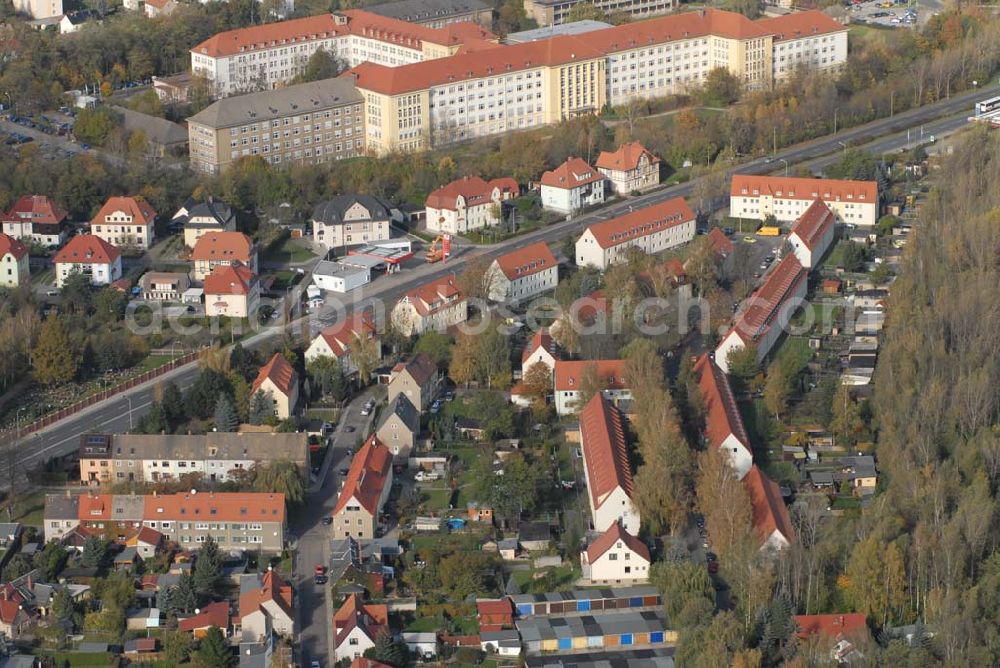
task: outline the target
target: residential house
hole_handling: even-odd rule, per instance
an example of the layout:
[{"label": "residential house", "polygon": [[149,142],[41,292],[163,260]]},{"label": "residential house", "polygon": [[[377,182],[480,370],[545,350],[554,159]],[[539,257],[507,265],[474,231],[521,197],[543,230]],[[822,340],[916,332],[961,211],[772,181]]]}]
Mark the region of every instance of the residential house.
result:
[{"label": "residential house", "polygon": [[523,378],[531,367],[539,362],[549,368],[550,373],[554,373],[556,361],[562,359],[561,351],[547,328],[541,327],[535,333],[522,353],[521,372]]},{"label": "residential house", "polygon": [[65,494],[47,494],[43,514],[43,529],[46,542],[54,540],[61,540],[79,525],[79,496],[73,495],[67,490]]},{"label": "residential house", "polygon": [[165,543],[165,538],[163,534],[147,526],[142,526],[132,535],[126,538],[125,544],[127,548],[134,549],[137,556],[143,559],[148,559],[154,557],[157,552]]},{"label": "residential house", "polygon": [[184,245],[193,249],[200,237],[207,233],[236,232],[236,216],[232,208],[224,202],[218,201],[210,197],[207,201],[196,203],[191,199],[176,212],[171,222],[173,226],[183,226]]},{"label": "residential house", "polygon": [[0,233],[0,286],[11,287],[17,287],[29,280],[29,256],[28,247],[10,235]]},{"label": "residential house", "polygon": [[152,246],[155,232],[154,226],[157,213],[142,196],[126,197],[113,196],[108,199],[91,221],[91,233],[112,245],[120,247],[126,246],[147,249]]},{"label": "residential house", "polygon": [[556,360],[554,368],[554,383],[556,411],[560,415],[566,415],[579,411],[582,407],[577,404],[581,385],[586,382],[585,375],[595,374],[596,381],[602,386],[602,394],[615,405],[631,399],[632,394],[625,373],[625,365],[623,360],[584,360],[574,361]]},{"label": "residential house", "polygon": [[304,433],[235,432],[211,432],[200,435],[182,434],[86,434],[81,436],[80,457],[81,483],[89,485],[107,485],[123,482],[150,482],[175,481],[188,474],[200,475],[205,481],[223,483],[245,476],[245,472],[257,465],[266,465],[279,460],[295,463],[303,480],[309,476],[309,458],[308,435]]},{"label": "residential house", "polygon": [[205,637],[211,627],[218,627],[225,638],[229,636],[231,623],[230,604],[227,600],[207,604],[202,608],[196,610],[195,615],[178,620],[178,630],[183,632],[190,633],[197,639]]},{"label": "residential house", "polygon": [[596,163],[597,170],[606,177],[615,193],[622,195],[643,191],[660,184],[660,158],[656,156],[639,142],[635,141],[623,144],[614,152],[602,151]]},{"label": "residential house", "polygon": [[828,614],[804,615],[792,616],[797,627],[796,635],[802,642],[815,638],[830,645],[829,658],[837,665],[846,665],[861,661],[864,657],[856,646],[863,641],[872,639],[865,615],[860,613],[832,613]]},{"label": "residential house", "polygon": [[70,34],[76,32],[85,24],[89,22],[101,22],[101,16],[96,10],[88,9],[73,11],[64,14],[59,22],[59,26],[60,34]]},{"label": "residential house", "polygon": [[554,170],[544,172],[540,180],[541,201],[544,209],[564,214],[570,214],[586,207],[603,203],[605,199],[605,176],[580,158],[571,157]]},{"label": "residential house", "polygon": [[371,342],[376,362],[381,360],[381,342],[373,314],[368,311],[354,313],[346,322],[335,324],[321,331],[313,340],[305,352],[305,359],[308,364],[321,357],[331,357],[339,360],[345,374],[350,375],[357,373],[358,368],[351,354],[363,341]]},{"label": "residential house", "polygon": [[154,18],[161,16],[169,16],[180,4],[175,0],[144,0],[144,11],[147,17]]},{"label": "residential house", "polygon": [[260,641],[270,635],[271,631],[290,638],[294,636],[295,628],[295,606],[293,602],[293,590],[291,585],[282,579],[278,573],[269,568],[266,572],[244,575],[240,579],[239,612],[239,623],[244,641],[253,640]]},{"label": "residential house", "polygon": [[354,456],[332,515],[334,537],[341,538],[352,537],[366,539],[375,539],[382,509],[391,491],[392,481],[392,454],[376,435],[372,434]]},{"label": "residential house", "polygon": [[420,659],[426,660],[435,657],[438,652],[438,641],[436,632],[405,632],[401,634],[401,639],[410,653]]},{"label": "residential house", "polygon": [[501,222],[502,210],[502,203],[515,198],[519,195],[519,186],[514,179],[507,177],[487,181],[477,176],[465,176],[431,192],[425,202],[425,213],[428,231],[447,234],[464,234],[468,232],[497,225]]},{"label": "residential house", "polygon": [[825,254],[834,240],[836,217],[827,205],[820,199],[816,199],[795,222],[788,237],[788,242],[801,265],[808,270],[816,266]]},{"label": "residential house", "polygon": [[314,242],[327,249],[344,249],[381,240],[388,240],[391,236],[390,225],[393,217],[390,205],[381,199],[370,195],[346,194],[335,197],[316,206],[312,216]]},{"label": "residential house", "polygon": [[280,419],[285,419],[291,417],[295,411],[299,396],[299,381],[296,371],[283,355],[275,353],[266,365],[262,367],[252,385],[252,395],[262,391],[272,400],[274,408],[274,415]]},{"label": "residential house", "polygon": [[807,290],[808,274],[794,254],[786,254],[767,275],[762,285],[750,296],[737,314],[734,324],[716,348],[715,362],[724,372],[729,373],[729,356],[731,352],[750,346],[755,346],[757,362],[761,361],[768,355],[783,333],[795,309],[800,306]]},{"label": "residential house", "polygon": [[554,289],[558,283],[558,264],[546,242],[537,242],[495,258],[488,269],[485,280],[489,288],[489,299],[496,302],[515,304]]},{"label": "residential house", "polygon": [[577,266],[593,266],[604,272],[609,266],[627,261],[629,250],[635,248],[647,254],[656,254],[689,242],[695,238],[695,216],[683,198],[679,197],[636,210],[615,218],[590,225],[578,239],[575,248]]},{"label": "residential house", "polygon": [[619,522],[625,531],[633,535],[638,535],[641,521],[640,515],[632,500],[634,489],[632,469],[629,457],[622,414],[599,392],[580,413],[581,449],[593,530],[603,533]]},{"label": "residential house", "polygon": [[6,522],[0,524],[0,551],[8,551],[18,546],[23,530],[22,524],[18,522]]},{"label": "residential house", "polygon": [[32,616],[25,607],[27,599],[14,585],[8,582],[0,585],[0,633],[11,639],[19,639],[23,632],[27,631],[34,621]]},{"label": "residential house", "polygon": [[108,285],[122,278],[122,263],[119,249],[100,238],[92,235],[85,234],[73,237],[54,257],[56,276],[56,285],[61,288],[71,274],[78,273],[84,275],[94,285]]},{"label": "residential house", "polygon": [[418,335],[432,330],[441,332],[468,320],[468,304],[458,285],[457,278],[453,273],[439,279],[424,284],[404,294],[392,309],[391,316],[394,325],[400,333],[406,336]]},{"label": "residential house", "polygon": [[[363,657],[356,657],[350,665],[350,668],[393,668],[388,665],[375,660]],[[378,7],[376,5],[373,9]]]},{"label": "residential house", "polygon": [[583,578],[593,584],[632,584],[643,583],[648,580],[651,561],[649,549],[641,539],[625,531],[620,522],[615,522],[605,532],[591,542],[580,554]]},{"label": "residential house", "polygon": [[344,602],[333,616],[334,634],[334,660],[338,662],[344,659],[360,659],[366,650],[374,647],[376,637],[381,630],[388,628],[388,613],[387,606],[383,604],[365,604],[358,595],[352,593],[347,596]]},{"label": "residential house", "polygon": [[260,302],[260,279],[246,266],[239,262],[225,265],[221,264],[214,266],[209,275],[204,278],[203,288],[205,315],[209,317],[222,316],[233,318],[248,318],[256,315]]},{"label": "residential house", "polygon": [[711,358],[706,352],[697,361],[693,369],[697,377],[705,418],[704,437],[710,447],[721,450],[726,455],[738,478],[742,480],[747,474],[753,464],[752,448],[733,392],[727,376]]},{"label": "residential house", "polygon": [[2,229],[3,233],[27,243],[34,243],[51,248],[59,246],[65,241],[67,231],[67,212],[45,195],[26,195],[19,198],[10,209],[2,217]]},{"label": "residential house", "polygon": [[387,389],[388,391],[387,400],[391,404],[397,395],[404,394],[416,408],[421,412],[427,409],[437,393],[440,377],[435,363],[426,353],[419,353],[407,362],[400,362],[393,367]]},{"label": "residential house", "polygon": [[769,215],[773,215],[779,223],[792,223],[804,213],[816,199],[822,200],[836,216],[837,222],[851,224],[863,227],[872,227],[878,222],[879,198],[877,182],[760,175],[734,174],[731,181],[730,216],[762,221]]},{"label": "residential house", "polygon": [[49,19],[57,19],[64,14],[62,0],[15,0],[13,5],[16,12],[26,15],[32,19],[36,20]]},{"label": "residential house", "polygon": [[510,598],[505,597],[498,599],[476,599],[477,617],[481,631],[499,630],[505,628],[514,628],[514,607]]},{"label": "residential house", "polygon": [[227,266],[238,262],[250,269],[253,274],[258,274],[257,250],[250,237],[240,232],[226,231],[224,232],[209,232],[202,235],[196,241],[192,251],[191,258],[194,265],[194,280],[199,281],[204,280],[216,266]]},{"label": "residential house", "polygon": [[733,243],[721,228],[713,227],[707,235],[712,248],[716,255],[720,263],[724,262],[727,258],[733,254],[734,248]]},{"label": "residential house", "polygon": [[180,301],[183,293],[190,288],[190,280],[188,274],[175,272],[160,272],[150,271],[145,273],[139,282],[143,300]]},{"label": "residential house", "polygon": [[402,459],[408,458],[410,453],[415,446],[417,437],[420,431],[420,412],[405,394],[400,391],[380,414],[375,432],[379,440],[386,444],[393,456]]},{"label": "residential house", "polygon": [[762,551],[776,551],[788,547],[794,540],[794,532],[787,508],[782,498],[779,486],[762,472],[755,464],[743,480],[751,505],[751,521]]}]

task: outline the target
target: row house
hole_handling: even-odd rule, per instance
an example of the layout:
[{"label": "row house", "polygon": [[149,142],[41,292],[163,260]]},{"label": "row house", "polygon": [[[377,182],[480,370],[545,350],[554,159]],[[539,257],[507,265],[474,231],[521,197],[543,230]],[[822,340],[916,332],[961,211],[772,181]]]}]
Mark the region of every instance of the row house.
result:
[{"label": "row house", "polygon": [[704,436],[708,446],[719,450],[725,454],[738,478],[743,480],[753,464],[753,458],[751,446],[736,400],[727,376],[711,358],[708,353],[704,353],[697,361],[694,367],[705,417]]},{"label": "row house", "polygon": [[398,363],[393,367],[387,389],[387,401],[391,404],[398,395],[403,395],[421,412],[427,409],[436,396],[441,377],[436,365],[432,359],[425,353],[419,353],[407,361]]},{"label": "row house", "polygon": [[825,254],[834,240],[836,217],[828,206],[821,200],[817,198],[796,221],[792,227],[788,238],[788,242],[801,265],[808,270],[816,266]]},{"label": "row house", "polygon": [[619,525],[627,534],[638,535],[640,527],[640,515],[632,500],[634,491],[633,474],[626,439],[624,420],[621,412],[598,392],[580,412],[580,438],[588,498],[591,514],[591,524],[594,531],[603,534],[615,525]]},{"label": "row house", "polygon": [[779,551],[791,545],[795,538],[794,531],[786,505],[781,495],[779,486],[765,474],[754,464],[742,481],[747,492],[751,507],[751,523],[761,550],[767,552]]},{"label": "row house", "polygon": [[696,234],[696,217],[683,198],[679,197],[639,209],[613,219],[596,223],[588,227],[577,241],[575,246],[576,262],[578,266],[593,266],[603,271],[612,265],[626,261],[629,249],[635,248],[647,254],[655,254],[691,242]]},{"label": "row house", "polygon": [[90,225],[92,234],[115,246],[123,246],[147,249],[152,246],[155,232],[154,226],[157,213],[143,197],[110,197],[92,219]]},{"label": "row house", "polygon": [[507,177],[487,181],[477,176],[465,176],[431,192],[425,201],[425,217],[428,231],[449,234],[464,234],[468,232],[498,225],[501,221],[503,202],[516,198],[519,194],[519,186],[514,179]]},{"label": "row house", "polygon": [[757,175],[735,174],[731,180],[730,207],[731,215],[735,217],[763,221],[772,214],[779,223],[792,224],[819,198],[836,216],[837,222],[872,228],[878,222],[879,196],[877,182]]},{"label": "row house", "polygon": [[468,319],[468,302],[462,293],[454,274],[450,274],[439,279],[424,284],[404,294],[392,309],[391,316],[394,327],[404,336],[415,336],[427,331],[444,332]]},{"label": "row house", "polygon": [[488,296],[493,301],[502,303],[515,304],[555,289],[558,283],[558,263],[545,242],[538,242],[497,257],[487,270],[485,281],[489,287]]}]

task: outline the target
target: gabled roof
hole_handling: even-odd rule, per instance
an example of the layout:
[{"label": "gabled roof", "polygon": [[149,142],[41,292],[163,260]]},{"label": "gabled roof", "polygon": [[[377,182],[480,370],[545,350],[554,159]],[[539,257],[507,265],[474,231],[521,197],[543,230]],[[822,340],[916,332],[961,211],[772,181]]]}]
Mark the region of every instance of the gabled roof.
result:
[{"label": "gabled roof", "polygon": [[340,357],[349,352],[355,341],[355,337],[370,338],[377,338],[377,326],[371,311],[355,312],[350,319],[344,322],[337,323],[321,331],[318,336],[322,337],[334,355]]},{"label": "gabled roof", "polygon": [[144,500],[144,518],[151,520],[187,521],[268,522],[283,523],[286,519],[284,494],[278,493],[252,492],[231,493],[215,492],[202,492],[200,493],[188,493],[145,495]]},{"label": "gabled roof", "polygon": [[639,538],[628,533],[624,530],[620,522],[616,521],[587,547],[586,552],[588,563],[593,564],[610,549],[620,541],[630,550],[650,563],[651,559],[647,545]]},{"label": "gabled roof", "polygon": [[0,260],[9,253],[18,261],[28,253],[28,248],[21,242],[8,235],[0,233]]},{"label": "gabled roof", "polygon": [[762,472],[758,466],[753,465],[743,481],[750,499],[752,515],[752,524],[760,542],[765,543],[776,530],[790,543],[794,541],[794,533],[787,508],[781,496],[779,486]]},{"label": "gabled roof", "polygon": [[392,456],[388,449],[373,432],[353,459],[342,490],[332,514],[339,514],[353,498],[373,516],[378,512],[378,503],[391,471]]},{"label": "gabled roof", "polygon": [[[365,221],[387,221],[391,219],[391,206],[383,200],[375,196],[351,193],[340,195],[320,203],[314,209],[312,219],[327,225],[340,225],[346,222]],[[345,221],[345,214],[356,205],[364,209],[367,213],[367,217]]]},{"label": "gabled roof", "polygon": [[411,433],[416,434],[420,429],[420,413],[405,394],[400,392],[380,415],[378,420],[377,429],[381,429],[394,414],[408,428]]},{"label": "gabled roof", "polygon": [[425,353],[420,352],[407,362],[401,362],[395,365],[392,370],[393,377],[394,376],[405,371],[420,386],[425,385],[434,375],[437,371],[436,363]]},{"label": "gabled roof", "polygon": [[425,283],[403,295],[400,301],[412,305],[420,316],[425,317],[461,302],[462,296],[455,274],[450,274],[435,281]]},{"label": "gabled roof", "polygon": [[257,575],[259,586],[242,593],[239,598],[239,615],[241,619],[259,610],[267,602],[274,602],[289,619],[294,620],[292,587],[275,572],[269,569],[262,574]]},{"label": "gabled roof", "polygon": [[30,222],[34,224],[49,225],[56,225],[62,223],[67,216],[67,212],[45,195],[24,195],[17,200],[8,212],[4,213],[3,220],[13,222]]},{"label": "gabled roof", "polygon": [[522,354],[522,364],[536,351],[540,348],[544,348],[553,358],[557,360],[562,356],[558,346],[546,327],[542,327],[535,333]]},{"label": "gabled roof", "polygon": [[130,546],[134,546],[140,543],[154,546],[158,546],[163,542],[165,538],[163,534],[147,526],[142,526],[131,536],[126,539],[126,545]]},{"label": "gabled roof", "polygon": [[708,237],[714,252],[723,259],[732,254],[734,247],[732,242],[721,229],[717,227],[713,227],[708,233]]},{"label": "gabled roof", "polygon": [[252,385],[252,392],[256,394],[265,380],[270,379],[276,388],[286,396],[291,394],[297,383],[297,375],[295,370],[285,357],[279,353],[275,353],[269,361],[260,370]]},{"label": "gabled roof", "polygon": [[56,255],[53,261],[57,264],[63,263],[78,264],[111,264],[122,255],[118,248],[96,236],[88,234],[74,236]]},{"label": "gabled roof", "polygon": [[107,217],[120,211],[131,217],[130,225],[152,225],[157,214],[150,204],[143,198],[139,196],[133,197],[111,196],[91,220],[91,225],[98,225],[105,224]]},{"label": "gabled roof", "polygon": [[792,616],[798,628],[796,635],[800,638],[806,638],[812,635],[820,635],[833,638],[863,630],[867,631],[866,615],[859,613],[834,613],[830,614],[798,615]]},{"label": "gabled roof", "polygon": [[596,163],[596,168],[618,171],[632,171],[638,168],[641,156],[646,155],[651,164],[658,164],[661,160],[639,142],[635,141],[623,144],[615,152],[602,151]]},{"label": "gabled roof", "polygon": [[562,164],[553,170],[544,172],[540,180],[541,186],[565,189],[573,189],[604,180],[604,175],[580,158],[570,157]]},{"label": "gabled roof", "polygon": [[823,236],[829,232],[834,226],[836,221],[833,213],[821,199],[816,199],[796,221],[791,230],[791,234],[795,234],[810,251],[815,250]]},{"label": "gabled roof", "polygon": [[505,597],[500,599],[477,599],[476,603],[477,613],[480,617],[484,616],[502,616],[513,617],[514,611],[513,604],[509,598]]},{"label": "gabled roof", "polygon": [[731,434],[750,452],[750,442],[737,404],[726,374],[718,367],[708,354],[704,352],[695,365],[694,370],[698,377],[698,382],[706,414],[705,423],[705,434],[711,447],[718,449]]},{"label": "gabled roof", "polygon": [[731,183],[731,196],[756,197],[762,195],[768,195],[780,199],[813,200],[819,198],[828,202],[835,201],[856,202],[874,204],[878,201],[878,187],[876,181],[839,180],[796,177],[764,176],[741,174],[734,174]]},{"label": "gabled roof", "polygon": [[113,499],[111,494],[84,494],[79,497],[78,506],[78,518],[80,521],[103,520],[111,520]]},{"label": "gabled roof", "polygon": [[360,628],[373,641],[380,629],[388,625],[388,613],[387,606],[383,604],[366,604],[361,601],[358,595],[353,593],[348,595],[343,604],[335,613],[333,618],[335,637],[335,648],[338,648],[354,628]]},{"label": "gabled roof", "polygon": [[[185,226],[195,228],[208,226],[209,227],[226,226],[233,220],[234,214],[232,208],[226,203],[218,200],[210,199],[210,200],[194,204],[188,208],[185,218]],[[194,218],[205,219],[210,219],[206,222],[193,222]]]},{"label": "gabled roof", "polygon": [[246,235],[240,232],[230,231],[204,233],[197,241],[192,251],[191,258],[195,261],[239,261],[250,267],[254,248],[252,240]]},{"label": "gabled roof", "polygon": [[425,205],[431,208],[455,211],[457,198],[462,197],[465,201],[465,207],[470,208],[492,202],[492,194],[495,188],[499,190],[501,201],[519,193],[519,186],[513,178],[506,177],[487,181],[478,176],[465,176],[435,190],[428,195]]},{"label": "gabled roof", "polygon": [[848,26],[841,24],[820,10],[808,10],[775,17],[764,17],[757,21],[757,25],[774,35],[774,42],[810,37],[848,30]]},{"label": "gabled roof", "polygon": [[203,291],[205,295],[247,295],[251,293],[254,284],[257,280],[252,271],[237,260],[234,264],[224,265],[216,265],[204,280]]},{"label": "gabled roof", "polygon": [[620,412],[606,400],[602,393],[597,393],[580,412],[581,447],[587,476],[587,482],[594,508],[599,508],[613,491],[620,487],[630,499],[633,491],[632,471],[626,444],[624,429]]},{"label": "gabled roof", "polygon": [[265,123],[282,117],[300,113],[300,110],[313,108],[324,109],[362,102],[364,98],[347,80],[324,79],[315,81],[219,99],[198,113],[187,119],[189,124],[195,124],[218,130],[250,123]]},{"label": "gabled roof", "polygon": [[19,614],[24,614],[22,607],[26,599],[11,582],[0,585],[0,621],[9,624],[15,624]]},{"label": "gabled roof", "polygon": [[807,279],[807,273],[793,253],[788,253],[780,260],[775,268],[768,274],[760,288],[748,298],[749,306],[741,312],[732,328],[743,341],[753,342],[765,331],[775,323],[775,319],[781,312],[782,307],[798,286]]},{"label": "gabled roof", "polygon": [[695,215],[682,197],[677,197],[654,205],[636,210],[613,219],[590,225],[587,229],[594,237],[599,246],[605,249],[695,220]]},{"label": "gabled roof", "polygon": [[557,360],[554,368],[555,380],[554,387],[556,391],[579,391],[581,380],[589,367],[595,367],[599,378],[605,382],[606,389],[617,390],[628,389],[628,383],[625,374],[625,364],[623,360],[579,360],[573,361]]},{"label": "gabled roof", "polygon": [[224,635],[229,626],[230,618],[230,607],[228,601],[223,601],[206,604],[196,615],[178,621],[178,629],[186,632],[190,632],[214,626],[222,630]]},{"label": "gabled roof", "polygon": [[494,262],[507,278],[512,281],[527,276],[533,275],[558,266],[558,264],[547,243],[540,241],[497,257]]}]

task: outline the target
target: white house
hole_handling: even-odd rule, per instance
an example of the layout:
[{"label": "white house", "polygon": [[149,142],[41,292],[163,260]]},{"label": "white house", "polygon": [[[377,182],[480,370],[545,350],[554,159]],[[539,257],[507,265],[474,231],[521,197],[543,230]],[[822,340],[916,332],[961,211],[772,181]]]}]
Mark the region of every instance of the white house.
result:
[{"label": "white house", "polygon": [[199,203],[189,199],[174,215],[171,221],[172,226],[183,226],[185,247],[193,248],[200,237],[207,233],[236,232],[236,218],[233,209],[226,203],[209,198],[207,201]]},{"label": "white house", "polygon": [[108,285],[122,277],[122,263],[119,249],[97,236],[86,234],[74,237],[56,254],[54,261],[56,272],[56,285],[61,288],[71,273],[80,273],[88,277],[92,285]]},{"label": "white house", "polygon": [[389,205],[379,198],[370,195],[344,194],[318,204],[312,215],[314,243],[329,249],[339,249],[391,238],[390,223],[392,219],[392,213]]},{"label": "white house", "polygon": [[206,316],[224,316],[234,318],[247,318],[256,313],[260,299],[260,287],[258,278],[249,268],[237,262],[230,265],[216,265],[210,274],[205,278],[203,289]]},{"label": "white house", "polygon": [[437,645],[437,634],[434,632],[405,632],[401,634],[401,638],[407,649],[411,653],[422,659],[432,658],[437,655],[438,650]]},{"label": "white house", "polygon": [[334,635],[334,660],[338,662],[343,659],[353,659],[362,657],[365,651],[375,646],[375,638],[382,629],[388,628],[388,612],[385,604],[365,604],[356,593],[348,594],[343,604],[333,615]]},{"label": "white house", "polygon": [[0,233],[0,286],[16,287],[29,279],[29,254],[27,246],[11,236]]},{"label": "white house", "polygon": [[450,183],[430,193],[425,203],[426,222],[428,231],[451,234],[458,234],[499,224],[500,203],[518,197],[519,187],[514,179],[507,177],[487,181],[477,176],[467,176]]},{"label": "white house", "polygon": [[299,381],[296,371],[283,355],[279,353],[275,353],[266,365],[262,367],[252,385],[251,395],[262,392],[273,399],[274,415],[280,419],[285,419],[294,414],[299,396]]},{"label": "white house", "polygon": [[764,359],[781,336],[797,306],[801,304],[806,294],[808,272],[802,266],[794,254],[787,254],[767,276],[762,286],[743,303],[732,327],[716,348],[715,361],[724,372],[729,373],[728,357],[731,352],[752,345],[756,347],[756,357],[759,363]]},{"label": "white house", "polygon": [[615,404],[632,399],[632,394],[625,375],[625,363],[621,360],[577,360],[573,361],[557,360],[554,365],[554,386],[556,410],[559,415],[567,415],[578,411],[581,407],[577,405],[579,392],[586,375],[592,368],[605,397]]},{"label": "white house", "polygon": [[761,551],[774,551],[786,548],[794,541],[794,532],[787,508],[781,496],[779,486],[754,465],[743,480],[751,505],[751,522],[758,539]]},{"label": "white house", "polygon": [[595,539],[580,555],[583,578],[593,584],[640,584],[648,581],[651,559],[648,547],[641,539],[626,532],[620,523],[615,522],[602,534]]},{"label": "white house", "polygon": [[602,533],[619,523],[626,533],[637,535],[640,528],[640,514],[632,502],[633,478],[621,413],[599,392],[580,413],[580,425],[581,447],[593,530]]},{"label": "white house", "polygon": [[547,328],[541,327],[534,335],[522,353],[522,377],[533,366],[537,363],[541,363],[548,367],[551,373],[554,373],[556,361],[561,359],[561,354],[555,342]]},{"label": "white house", "polygon": [[538,242],[495,258],[487,271],[486,283],[489,287],[489,298],[494,302],[517,303],[548,291],[554,290],[558,283],[558,264],[546,242]]},{"label": "white house", "polygon": [[343,323],[338,323],[321,331],[313,340],[305,352],[305,359],[307,363],[311,362],[320,357],[330,357],[340,360],[344,373],[349,375],[354,373],[358,370],[351,358],[351,352],[359,343],[361,339],[372,341],[380,360],[381,356],[381,344],[374,319],[370,312],[366,311],[362,313],[355,313],[350,319]]},{"label": "white house", "polygon": [[191,260],[194,265],[193,280],[204,280],[212,271],[217,266],[229,265],[238,262],[248,268],[253,274],[258,274],[258,255],[256,246],[250,237],[240,232],[230,231],[222,232],[208,232],[198,237],[191,253]]},{"label": "white house", "polygon": [[393,323],[399,332],[406,336],[416,335],[432,330],[443,332],[449,328],[467,320],[468,316],[468,304],[457,283],[457,278],[453,273],[439,279],[422,285],[406,293],[393,308],[391,315]]},{"label": "white house", "polygon": [[836,217],[822,200],[816,199],[797,220],[793,226],[789,235],[788,241],[801,265],[808,270],[817,265],[820,259],[824,256],[834,239]]},{"label": "white house", "polygon": [[287,583],[274,571],[269,569],[263,573],[244,575],[240,578],[239,615],[243,640],[260,640],[266,638],[270,628],[279,635],[293,637],[295,624],[295,611],[292,586]]},{"label": "white house", "polygon": [[146,250],[152,245],[154,237],[154,224],[157,213],[143,197],[110,197],[91,221],[91,233],[116,246],[132,246]]},{"label": "white house", "polygon": [[838,222],[867,227],[877,224],[879,204],[878,187],[876,181],[858,181],[758,175],[736,174],[732,176],[730,200],[730,216],[762,221],[769,215],[774,215],[779,223],[792,223],[808,209],[816,199],[821,199],[836,216]]},{"label": "white house", "polygon": [[720,449],[728,458],[739,479],[743,479],[753,464],[753,458],[751,446],[736,400],[726,375],[706,352],[697,361],[694,368],[698,381],[705,417],[704,435],[709,447]]},{"label": "white house", "polygon": [[592,205],[603,203],[605,198],[605,176],[580,158],[571,157],[554,170],[543,172],[540,189],[543,209],[568,214]]},{"label": "white house", "polygon": [[638,141],[623,144],[614,152],[602,151],[596,163],[596,167],[609,181],[614,192],[623,195],[652,188],[660,183],[660,159]]},{"label": "white house", "polygon": [[658,253],[689,242],[694,239],[696,232],[695,216],[683,198],[678,197],[655,205],[633,211],[622,216],[590,225],[576,242],[576,262],[578,266],[591,265],[603,271],[613,264],[625,261],[628,249],[636,248],[648,254]]}]

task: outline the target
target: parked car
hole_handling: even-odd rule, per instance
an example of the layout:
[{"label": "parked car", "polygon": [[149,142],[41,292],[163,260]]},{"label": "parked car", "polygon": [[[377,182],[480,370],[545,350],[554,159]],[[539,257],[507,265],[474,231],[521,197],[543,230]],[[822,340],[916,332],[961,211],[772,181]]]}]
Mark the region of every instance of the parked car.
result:
[{"label": "parked car", "polygon": [[325,575],[325,574],[327,570],[326,566],[321,564],[317,564],[314,569],[315,575]]},{"label": "parked car", "polygon": [[326,515],[322,518],[321,522],[323,525],[328,526],[332,524],[333,520],[332,516],[328,515]]},{"label": "parked car", "polygon": [[314,583],[317,585],[325,585],[328,581],[328,577],[325,575],[316,575],[314,578]]},{"label": "parked car", "polygon": [[347,433],[352,433],[355,431],[355,427],[351,425],[345,425],[344,430]]},{"label": "parked car", "polygon": [[435,414],[439,412],[441,407],[441,400],[435,400],[432,404],[430,408],[430,413]]}]

